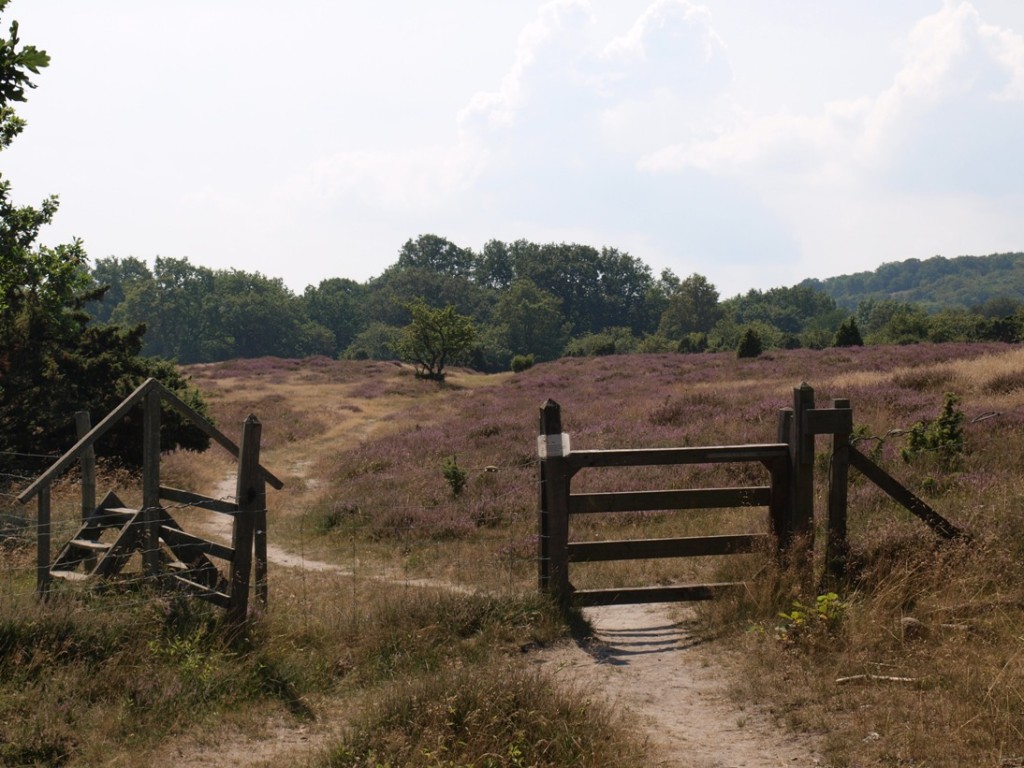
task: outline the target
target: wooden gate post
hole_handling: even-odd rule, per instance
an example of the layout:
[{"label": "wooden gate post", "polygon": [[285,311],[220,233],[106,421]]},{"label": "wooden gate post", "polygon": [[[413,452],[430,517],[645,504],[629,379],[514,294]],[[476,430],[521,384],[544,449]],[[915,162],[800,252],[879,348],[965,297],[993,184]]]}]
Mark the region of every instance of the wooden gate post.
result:
[{"label": "wooden gate post", "polygon": [[540,507],[538,536],[539,554],[539,586],[541,591],[552,594],[564,609],[569,609],[571,596],[568,578],[568,547],[569,479],[564,455],[565,437],[562,428],[559,404],[549,398],[540,410],[540,424],[538,441],[540,493]]},{"label": "wooden gate post", "polygon": [[[792,530],[791,526],[793,486],[792,482],[791,461],[787,458],[773,461],[770,468],[771,476],[771,491],[770,516],[773,534],[775,538],[777,550],[780,555],[789,549],[792,539]],[[777,443],[789,443],[791,439],[793,408],[784,408],[779,411],[777,429]]]},{"label": "wooden gate post", "polygon": [[161,403],[160,392],[151,389],[143,398],[143,492],[142,504],[143,536],[143,569],[146,577],[154,577],[160,572],[160,529],[161,523],[159,511],[160,505],[159,477],[160,473],[160,435]]},{"label": "wooden gate post", "polygon": [[48,591],[50,580],[51,496],[51,484],[47,482],[38,490],[37,507],[37,547],[36,590],[38,595],[45,596]]},{"label": "wooden gate post", "polygon": [[[826,545],[826,568],[829,576],[841,578],[845,575],[848,550],[847,537],[847,503],[850,435],[846,433],[834,433],[833,438],[833,448],[829,476],[828,513],[828,521]],[[849,399],[835,399],[832,407],[836,409],[850,409]]]},{"label": "wooden gate post", "polygon": [[243,425],[236,489],[236,499],[238,510],[234,517],[232,544],[234,553],[229,572],[230,594],[226,620],[237,628],[242,628],[247,618],[255,530],[258,516],[266,508],[265,478],[259,464],[260,444],[262,424],[255,415],[250,414]]},{"label": "wooden gate post", "polygon": [[790,535],[797,537],[806,538],[808,548],[813,551],[814,454],[815,450],[814,434],[806,429],[806,411],[814,409],[814,389],[804,382],[793,391],[794,402],[789,444],[791,459],[792,506],[791,510]]},{"label": "wooden gate post", "polygon": [[[80,467],[82,487],[82,501],[81,516],[83,523],[94,513],[96,506],[96,460],[94,448],[91,444],[81,452]],[[81,440],[91,429],[91,423],[89,411],[78,411],[75,415],[77,437]]]}]

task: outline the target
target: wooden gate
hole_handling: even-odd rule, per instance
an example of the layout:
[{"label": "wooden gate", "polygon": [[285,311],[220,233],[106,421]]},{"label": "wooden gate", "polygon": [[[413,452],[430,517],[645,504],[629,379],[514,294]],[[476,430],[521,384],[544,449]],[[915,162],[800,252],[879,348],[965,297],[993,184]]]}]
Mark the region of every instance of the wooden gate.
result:
[{"label": "wooden gate", "polygon": [[[538,579],[540,591],[551,594],[566,608],[624,603],[707,600],[719,592],[739,585],[728,583],[588,590],[574,590],[569,579],[569,563],[651,558],[667,558],[743,554],[772,545],[780,552],[788,551],[796,540],[807,550],[797,555],[810,559],[814,545],[814,463],[816,434],[833,436],[828,484],[828,510],[822,526],[826,531],[825,562],[829,575],[842,576],[846,559],[848,468],[855,468],[945,539],[960,537],[962,532],[850,444],[853,420],[849,400],[836,399],[829,408],[815,408],[813,389],[805,383],[793,389],[793,407],[779,410],[776,443],[729,446],[612,450],[571,450],[568,435],[562,432],[560,405],[549,399],[541,409],[538,443],[540,492]],[[727,508],[765,506],[769,511],[770,532],[682,538],[588,542],[570,541],[570,517],[594,513]],[[736,463],[759,462],[769,470],[770,483],[762,486],[594,493],[572,493],[572,478],[583,468]]]},{"label": "wooden gate", "polygon": [[[569,563],[651,558],[668,558],[744,554],[769,546],[771,541],[788,541],[794,528],[790,488],[790,448],[787,442],[731,446],[614,450],[570,451],[568,436],[562,433],[560,406],[550,399],[541,409],[539,438],[541,499],[539,542],[539,589],[554,594],[565,607],[647,602],[708,600],[721,591],[738,585],[727,583],[586,590],[574,590],[569,580]],[[726,508],[766,506],[771,522],[771,532],[661,539],[578,542],[570,540],[570,517],[581,514]],[[771,483],[759,486],[596,493],[572,493],[571,484],[575,475],[584,468],[740,463],[760,463],[768,469]]]}]

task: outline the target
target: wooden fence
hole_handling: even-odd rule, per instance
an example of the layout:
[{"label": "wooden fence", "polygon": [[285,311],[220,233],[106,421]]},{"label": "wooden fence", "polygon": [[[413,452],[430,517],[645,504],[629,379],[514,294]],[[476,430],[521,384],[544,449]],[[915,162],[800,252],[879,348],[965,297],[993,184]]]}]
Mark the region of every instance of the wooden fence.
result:
[{"label": "wooden fence", "polygon": [[[541,407],[538,443],[540,492],[538,578],[540,590],[554,596],[564,607],[601,605],[617,603],[705,600],[737,584],[727,583],[587,590],[574,590],[569,577],[569,563],[651,558],[668,558],[744,554],[771,545],[780,553],[787,553],[796,541],[814,551],[814,463],[816,435],[833,435],[826,527],[826,565],[830,574],[841,575],[846,565],[847,490],[849,467],[854,467],[947,539],[960,535],[960,531],[856,449],[848,441],[853,430],[852,411],[848,400],[835,400],[829,408],[815,408],[813,388],[804,383],[793,390],[793,406],[779,411],[776,443],[725,446],[612,450],[573,450],[562,428],[560,405],[550,399]],[[603,513],[735,508],[765,506],[769,523],[765,532],[681,538],[580,542],[570,540],[570,520],[573,515]],[[705,464],[760,463],[768,470],[769,483],[762,486],[659,490],[604,493],[572,493],[572,480],[583,468]]]},{"label": "wooden fence", "polygon": [[[279,489],[283,483],[259,463],[261,424],[252,414],[244,423],[241,449],[155,379],[148,379],[94,427],[89,427],[87,413],[76,417],[80,440],[17,497],[23,503],[37,499],[37,592],[45,595],[53,578],[76,580],[111,576],[119,572],[135,552],[141,553],[144,577],[155,585],[173,585],[224,608],[233,624],[246,620],[251,580],[255,569],[256,595],[263,607],[267,605],[266,550],[266,482]],[[188,491],[160,486],[160,428],[162,404],[167,404],[238,459],[235,502],[217,500]],[[139,509],[127,509],[115,495],[109,494],[97,505],[93,446],[98,439],[137,406],[143,409],[142,503]],[[78,461],[82,469],[82,517],[80,527],[55,558],[51,558],[51,485],[65,470]],[[187,533],[175,521],[161,501],[228,514],[233,519],[231,547]],[[209,558],[226,561],[226,575]]]}]

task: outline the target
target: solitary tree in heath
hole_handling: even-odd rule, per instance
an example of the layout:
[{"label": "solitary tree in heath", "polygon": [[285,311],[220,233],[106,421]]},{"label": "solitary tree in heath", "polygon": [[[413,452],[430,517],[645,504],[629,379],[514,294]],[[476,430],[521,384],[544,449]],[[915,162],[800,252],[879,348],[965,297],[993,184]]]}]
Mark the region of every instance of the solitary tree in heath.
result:
[{"label": "solitary tree in heath", "polygon": [[403,329],[399,345],[401,358],[416,365],[418,377],[441,382],[445,379],[445,367],[465,355],[475,339],[476,332],[470,318],[456,313],[452,304],[440,309],[432,308],[420,297],[406,306],[412,317],[412,322]]}]

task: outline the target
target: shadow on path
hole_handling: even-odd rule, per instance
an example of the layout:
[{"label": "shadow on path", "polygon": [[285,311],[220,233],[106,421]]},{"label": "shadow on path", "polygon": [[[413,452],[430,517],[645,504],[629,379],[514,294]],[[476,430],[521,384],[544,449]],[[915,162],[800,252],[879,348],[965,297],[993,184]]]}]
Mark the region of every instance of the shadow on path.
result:
[{"label": "shadow on path", "polygon": [[626,606],[614,606],[586,616],[580,611],[571,621],[572,635],[577,645],[599,663],[620,666],[628,665],[633,658],[663,654],[684,650],[700,645],[703,641],[694,635],[687,622],[665,622],[665,617],[656,613],[628,611],[629,626],[621,626],[622,611],[615,610]]}]

